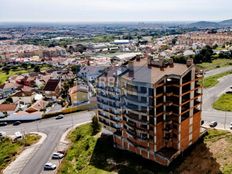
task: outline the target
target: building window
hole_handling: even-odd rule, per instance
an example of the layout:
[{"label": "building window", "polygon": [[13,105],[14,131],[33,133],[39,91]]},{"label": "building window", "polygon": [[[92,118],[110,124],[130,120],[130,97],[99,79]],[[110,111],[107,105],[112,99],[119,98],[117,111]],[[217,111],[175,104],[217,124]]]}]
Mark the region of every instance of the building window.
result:
[{"label": "building window", "polygon": [[156,122],[157,124],[161,122],[163,122],[163,116],[160,116],[156,118]]},{"label": "building window", "polygon": [[140,90],[141,93],[147,93],[147,88],[145,87],[141,87]]},{"label": "building window", "polygon": [[147,98],[145,97],[141,97],[141,102],[143,103],[147,103]]}]

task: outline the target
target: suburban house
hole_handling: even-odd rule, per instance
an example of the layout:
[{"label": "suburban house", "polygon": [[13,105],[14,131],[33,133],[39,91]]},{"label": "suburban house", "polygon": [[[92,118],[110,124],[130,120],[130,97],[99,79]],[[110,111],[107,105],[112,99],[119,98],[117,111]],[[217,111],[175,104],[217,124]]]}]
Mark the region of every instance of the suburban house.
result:
[{"label": "suburban house", "polygon": [[72,105],[77,105],[82,103],[85,102],[89,101],[89,98],[88,87],[82,86],[75,86],[69,89],[69,97],[70,95]]},{"label": "suburban house", "polygon": [[13,101],[13,103],[17,103],[18,102],[26,104],[31,104],[33,101],[34,97],[33,92],[29,92],[19,91],[17,92],[11,96],[11,97]]},{"label": "suburban house", "polygon": [[52,97],[53,98],[57,98],[59,95],[61,91],[61,84],[59,79],[49,79],[46,84],[43,90],[46,96]]},{"label": "suburban house", "polygon": [[48,102],[43,100],[39,100],[37,101],[28,108],[27,107],[26,112],[30,113],[42,111],[45,111],[46,107],[48,103]]},{"label": "suburban house", "polygon": [[18,89],[19,89],[23,86],[12,82],[6,82],[6,83],[0,86],[0,99],[9,97],[9,96],[15,92],[17,88]]},{"label": "suburban house", "polygon": [[106,67],[104,66],[86,66],[82,68],[78,74],[81,77],[87,80],[88,81],[95,81],[97,78],[98,77],[101,75]]},{"label": "suburban house", "polygon": [[8,116],[16,111],[17,107],[17,105],[15,104],[0,104],[0,118],[3,117],[4,117]]}]

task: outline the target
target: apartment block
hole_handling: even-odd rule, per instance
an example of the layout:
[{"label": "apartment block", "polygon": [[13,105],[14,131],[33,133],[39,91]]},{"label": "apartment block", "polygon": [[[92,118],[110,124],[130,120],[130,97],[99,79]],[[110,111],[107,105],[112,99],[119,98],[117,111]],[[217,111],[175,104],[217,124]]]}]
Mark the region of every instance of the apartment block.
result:
[{"label": "apartment block", "polygon": [[130,151],[139,155],[147,159],[152,160],[162,165],[167,166],[179,155],[200,138],[201,134],[201,124],[202,94],[203,90],[200,82],[203,78],[203,74],[197,70],[192,60],[188,60],[186,64],[181,64],[173,63],[172,59],[153,58],[152,56],[137,56],[120,67],[110,67],[102,76],[98,78],[97,89],[98,113],[99,120],[105,128],[113,133],[114,145],[117,148]]}]

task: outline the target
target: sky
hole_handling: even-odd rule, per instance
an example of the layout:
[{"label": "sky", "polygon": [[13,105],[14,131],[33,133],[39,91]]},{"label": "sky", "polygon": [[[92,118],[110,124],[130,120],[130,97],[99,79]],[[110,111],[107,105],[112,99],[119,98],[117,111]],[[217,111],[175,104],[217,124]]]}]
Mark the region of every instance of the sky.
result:
[{"label": "sky", "polygon": [[201,21],[203,20],[218,21],[232,18],[232,14],[231,10],[232,4],[232,0],[0,0],[0,22],[121,22],[132,21],[136,22],[157,21]]}]

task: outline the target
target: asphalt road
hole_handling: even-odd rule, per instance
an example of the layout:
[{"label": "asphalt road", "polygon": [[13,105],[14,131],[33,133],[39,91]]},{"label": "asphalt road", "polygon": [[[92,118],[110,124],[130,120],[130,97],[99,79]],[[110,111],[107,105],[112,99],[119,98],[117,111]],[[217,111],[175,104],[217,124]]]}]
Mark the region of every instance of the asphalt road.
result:
[{"label": "asphalt road", "polygon": [[39,149],[32,158],[26,165],[21,172],[21,174],[40,174],[43,169],[44,164],[48,161],[55,148],[59,142],[62,135],[66,130],[74,125],[79,123],[83,123],[87,121],[90,121],[92,117],[94,114],[94,112],[78,112],[80,113],[76,113],[65,115],[65,117],[64,118],[60,120],[56,120],[55,118],[44,119],[42,120],[29,123],[24,123],[18,126],[14,126],[10,125],[5,127],[1,127],[0,130],[5,132],[8,134],[13,134],[17,131],[20,131],[21,133],[38,132],[42,132],[48,135],[47,136],[47,137]]},{"label": "asphalt road", "polygon": [[[219,127],[225,128],[229,128],[229,126],[232,121],[232,113],[230,112],[219,111],[214,109],[213,109],[212,105],[218,98],[220,96],[226,91],[232,87],[232,75],[228,75],[218,80],[221,82],[214,87],[208,89],[204,89],[203,104],[203,112],[202,116],[203,120],[208,121],[206,122],[217,121],[221,126]],[[218,69],[214,70],[217,71],[217,70]]]},{"label": "asphalt road", "polygon": [[215,70],[206,71],[205,73],[205,77],[211,76],[214,75],[228,71],[232,70],[232,66],[227,66],[229,67],[225,67],[214,69]]}]

